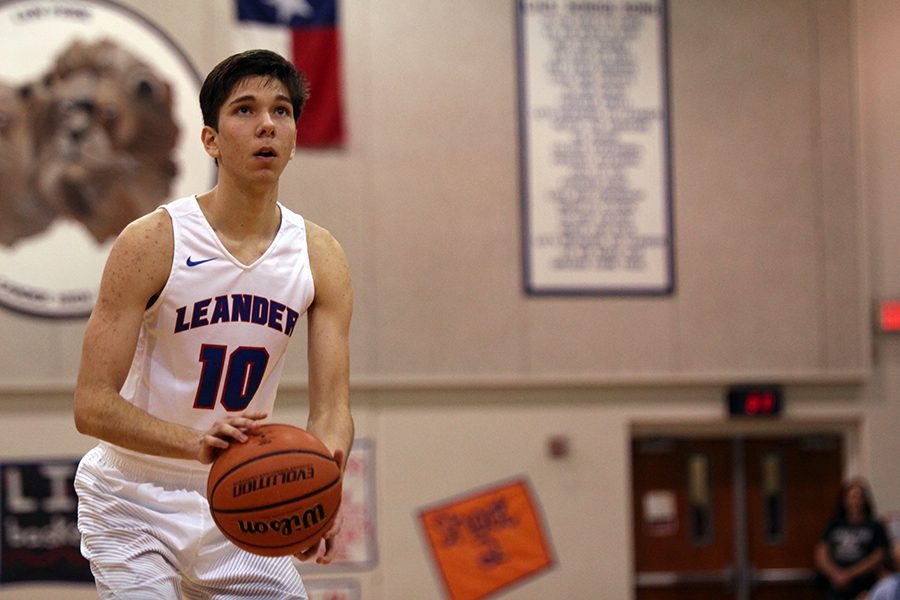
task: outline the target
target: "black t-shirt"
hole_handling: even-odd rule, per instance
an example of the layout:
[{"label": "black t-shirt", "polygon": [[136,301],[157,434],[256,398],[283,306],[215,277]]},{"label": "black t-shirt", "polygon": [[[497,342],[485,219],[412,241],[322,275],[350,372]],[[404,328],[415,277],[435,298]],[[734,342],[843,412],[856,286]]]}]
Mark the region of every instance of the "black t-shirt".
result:
[{"label": "black t-shirt", "polygon": [[880,522],[874,520],[859,524],[852,524],[835,519],[828,526],[820,538],[828,544],[829,555],[836,564],[842,567],[852,566],[866,557],[879,548],[889,552],[889,544],[885,528]]}]

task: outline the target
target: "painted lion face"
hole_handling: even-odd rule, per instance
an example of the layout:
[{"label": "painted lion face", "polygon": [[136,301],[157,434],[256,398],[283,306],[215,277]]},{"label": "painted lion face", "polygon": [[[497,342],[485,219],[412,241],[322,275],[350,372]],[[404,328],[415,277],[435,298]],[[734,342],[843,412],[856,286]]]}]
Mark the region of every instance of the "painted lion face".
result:
[{"label": "painted lion face", "polygon": [[171,157],[177,140],[178,128],[173,118],[171,88],[151,68],[111,41],[105,40],[93,43],[75,42],[59,55],[55,65],[38,86],[36,94],[42,98],[36,121],[37,158],[36,185],[40,197],[60,215],[79,221],[99,243],[114,237],[131,221],[151,211],[167,199],[177,169]]},{"label": "painted lion face", "polygon": [[34,188],[34,144],[33,117],[35,102],[28,86],[13,86],[0,82],[0,245],[11,246],[19,240],[39,233],[48,227],[56,215],[55,211],[36,194]]}]

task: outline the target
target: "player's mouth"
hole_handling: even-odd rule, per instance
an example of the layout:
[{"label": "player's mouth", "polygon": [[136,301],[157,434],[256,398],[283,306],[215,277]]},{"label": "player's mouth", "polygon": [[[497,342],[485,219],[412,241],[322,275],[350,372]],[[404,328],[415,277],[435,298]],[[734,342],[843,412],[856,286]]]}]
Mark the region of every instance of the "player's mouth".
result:
[{"label": "player's mouth", "polygon": [[255,152],[254,156],[258,158],[268,159],[272,159],[277,158],[278,154],[273,148],[269,147],[264,147]]}]

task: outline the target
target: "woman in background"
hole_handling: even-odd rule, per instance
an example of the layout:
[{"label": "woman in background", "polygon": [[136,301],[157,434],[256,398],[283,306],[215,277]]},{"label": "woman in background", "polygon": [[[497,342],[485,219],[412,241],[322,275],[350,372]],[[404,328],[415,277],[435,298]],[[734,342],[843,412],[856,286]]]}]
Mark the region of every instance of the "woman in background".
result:
[{"label": "woman in background", "polygon": [[855,600],[864,596],[878,581],[888,557],[889,545],[885,528],[875,516],[875,510],[867,484],[861,479],[852,479],[843,485],[839,494],[835,514],[823,533],[815,549],[815,564],[828,581],[826,600]]}]

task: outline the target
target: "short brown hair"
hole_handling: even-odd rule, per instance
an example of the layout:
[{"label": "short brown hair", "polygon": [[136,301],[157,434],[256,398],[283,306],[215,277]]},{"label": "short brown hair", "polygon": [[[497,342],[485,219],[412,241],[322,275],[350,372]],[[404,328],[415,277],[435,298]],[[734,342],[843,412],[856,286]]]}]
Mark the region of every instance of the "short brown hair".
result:
[{"label": "short brown hair", "polygon": [[204,125],[217,129],[220,109],[237,84],[245,78],[255,76],[270,77],[283,83],[286,87],[291,101],[294,119],[298,119],[308,97],[308,85],[305,77],[295,68],[293,64],[277,53],[262,49],[255,49],[242,52],[231,56],[223,60],[210,71],[202,85],[199,96]]}]

